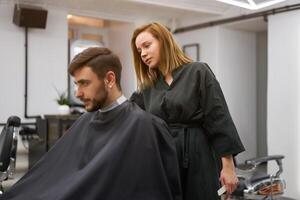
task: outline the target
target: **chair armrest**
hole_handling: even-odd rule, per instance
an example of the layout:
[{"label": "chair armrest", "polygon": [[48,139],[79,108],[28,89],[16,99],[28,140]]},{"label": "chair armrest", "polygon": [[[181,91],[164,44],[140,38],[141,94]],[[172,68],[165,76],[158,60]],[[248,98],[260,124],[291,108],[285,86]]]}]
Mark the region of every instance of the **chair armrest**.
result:
[{"label": "chair armrest", "polygon": [[265,163],[269,161],[273,161],[272,160],[276,161],[277,164],[279,169],[278,170],[275,175],[275,177],[279,177],[282,172],[283,172],[282,161],[282,159],[285,157],[282,155],[274,155],[270,156],[267,156],[258,158],[250,159],[245,161],[246,164],[250,164],[256,167],[257,166],[261,164],[261,163]]},{"label": "chair armrest", "polygon": [[282,155],[272,155],[270,156],[261,157],[257,158],[249,159],[245,161],[245,164],[249,164],[254,165],[256,166],[261,164],[262,163],[263,163],[274,160],[277,161],[281,160],[285,157]]}]

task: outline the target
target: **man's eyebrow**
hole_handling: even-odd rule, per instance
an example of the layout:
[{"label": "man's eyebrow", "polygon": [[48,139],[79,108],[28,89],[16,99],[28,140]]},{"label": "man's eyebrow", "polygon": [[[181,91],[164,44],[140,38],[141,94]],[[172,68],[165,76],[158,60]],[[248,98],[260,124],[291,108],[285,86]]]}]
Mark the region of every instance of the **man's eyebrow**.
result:
[{"label": "man's eyebrow", "polygon": [[75,81],[73,82],[77,85],[78,84],[88,83],[90,81],[85,79],[81,79],[77,81]]}]

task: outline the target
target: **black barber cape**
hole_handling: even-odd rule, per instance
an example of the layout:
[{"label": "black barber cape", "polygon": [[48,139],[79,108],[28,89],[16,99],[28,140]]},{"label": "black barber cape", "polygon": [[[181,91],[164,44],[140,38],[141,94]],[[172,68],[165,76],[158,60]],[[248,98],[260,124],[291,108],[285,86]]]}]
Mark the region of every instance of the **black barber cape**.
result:
[{"label": "black barber cape", "polygon": [[1,196],[0,199],[11,200],[168,200],[181,199],[181,193],[178,167],[175,148],[168,130],[163,121],[143,111],[134,103],[126,101],[112,110],[104,113],[97,111],[84,114],[78,119],[68,131],[38,163],[8,191]]}]

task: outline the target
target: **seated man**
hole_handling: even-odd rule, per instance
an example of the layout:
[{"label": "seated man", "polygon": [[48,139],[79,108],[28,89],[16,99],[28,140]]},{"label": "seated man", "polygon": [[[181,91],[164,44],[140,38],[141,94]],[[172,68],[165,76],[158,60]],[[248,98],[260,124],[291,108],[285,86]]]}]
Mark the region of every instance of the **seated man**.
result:
[{"label": "seated man", "polygon": [[120,79],[121,75],[121,64],[118,57],[106,48],[89,48],[76,56],[72,61],[69,67],[69,73],[74,77],[77,88],[76,96],[83,101],[87,112],[78,119],[68,131],[38,163],[8,191],[0,199],[11,200],[168,200],[181,199],[180,185],[176,154],[172,139],[163,121],[143,111],[135,104],[126,100],[121,91]]}]

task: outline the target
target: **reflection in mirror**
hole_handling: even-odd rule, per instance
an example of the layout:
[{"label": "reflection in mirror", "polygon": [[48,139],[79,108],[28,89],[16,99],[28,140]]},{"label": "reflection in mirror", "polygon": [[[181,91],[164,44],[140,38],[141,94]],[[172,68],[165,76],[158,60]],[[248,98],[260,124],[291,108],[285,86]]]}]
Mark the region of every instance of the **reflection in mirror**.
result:
[{"label": "reflection in mirror", "polygon": [[[80,16],[72,15],[67,15],[68,23],[68,36],[69,40],[68,49],[68,53],[69,63],[74,57],[76,55],[81,52],[87,48],[92,47],[101,47],[105,46],[106,42],[106,32],[104,29],[104,20],[96,18]],[[73,79],[68,74],[68,98],[70,101],[72,107],[79,106],[83,107],[82,103],[79,99],[75,97],[75,85]]]}]

